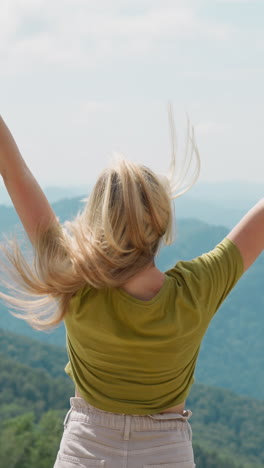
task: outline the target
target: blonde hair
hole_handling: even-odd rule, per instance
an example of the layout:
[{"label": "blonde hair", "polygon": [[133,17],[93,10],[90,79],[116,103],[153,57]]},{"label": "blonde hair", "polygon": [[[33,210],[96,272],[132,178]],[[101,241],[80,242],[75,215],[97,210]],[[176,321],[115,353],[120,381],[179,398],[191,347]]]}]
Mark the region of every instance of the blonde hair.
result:
[{"label": "blonde hair", "polygon": [[[55,327],[60,323],[67,312],[69,302],[76,292],[88,284],[96,288],[110,288],[119,287],[152,262],[162,242],[169,245],[173,240],[173,217],[172,200],[188,190],[197,179],[200,168],[200,159],[195,141],[193,129],[188,120],[187,140],[184,161],[180,171],[176,167],[175,128],[171,104],[169,110],[172,150],[170,170],[167,176],[157,175],[144,165],[139,165],[127,160],[121,155],[115,157],[111,165],[103,171],[90,195],[82,212],[78,213],[74,220],[66,222],[64,226],[56,225],[44,233],[39,226],[38,240],[34,247],[34,257],[31,263],[26,259],[16,241],[8,242],[7,246],[1,245],[8,262],[5,266],[5,271],[11,276],[11,280],[2,282],[14,291],[14,295],[0,293],[1,298],[23,313],[10,312],[15,316],[24,319],[35,329],[43,330]],[[189,171],[193,162],[193,172]],[[190,181],[186,183],[188,173]]]}]

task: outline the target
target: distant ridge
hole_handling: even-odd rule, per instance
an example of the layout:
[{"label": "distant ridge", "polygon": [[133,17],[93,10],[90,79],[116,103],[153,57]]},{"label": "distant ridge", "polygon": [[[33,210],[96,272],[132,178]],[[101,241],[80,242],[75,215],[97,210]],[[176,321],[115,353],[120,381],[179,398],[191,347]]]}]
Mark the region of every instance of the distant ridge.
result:
[{"label": "distant ridge", "polygon": [[[264,184],[259,182],[243,181],[236,180],[232,181],[228,180],[229,181],[206,182],[199,181],[193,186],[189,192],[182,197],[183,199],[190,196],[192,199],[206,202],[210,199],[210,203],[220,204],[227,207],[227,202],[230,209],[230,202],[232,202],[232,209],[247,210],[250,206],[263,197],[264,189]],[[87,196],[93,185],[92,183],[70,186],[47,186],[43,188],[48,200],[52,203],[65,198],[69,198]],[[0,205],[12,205],[11,200],[3,184],[0,187]]]}]

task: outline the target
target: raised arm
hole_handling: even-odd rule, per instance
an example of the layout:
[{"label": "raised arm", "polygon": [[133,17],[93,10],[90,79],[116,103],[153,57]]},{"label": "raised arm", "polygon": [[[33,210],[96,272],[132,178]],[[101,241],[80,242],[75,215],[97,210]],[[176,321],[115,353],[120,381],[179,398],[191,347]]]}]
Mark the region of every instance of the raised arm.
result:
[{"label": "raised arm", "polygon": [[227,236],[238,248],[242,256],[244,263],[244,270],[246,271],[256,259],[260,254],[264,248],[264,199],[262,199],[249,211]]},{"label": "raised arm", "polygon": [[33,245],[40,228],[46,230],[53,224],[58,222],[56,216],[43,192],[24,161],[12,136],[2,117],[0,117],[0,173],[20,219]]}]

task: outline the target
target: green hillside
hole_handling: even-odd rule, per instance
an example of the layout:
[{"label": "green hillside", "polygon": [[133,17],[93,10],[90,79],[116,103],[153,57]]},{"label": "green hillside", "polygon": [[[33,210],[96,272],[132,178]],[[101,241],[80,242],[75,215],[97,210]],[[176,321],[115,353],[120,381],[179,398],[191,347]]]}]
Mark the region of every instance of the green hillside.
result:
[{"label": "green hillside", "polygon": [[[62,433],[62,423],[69,404],[69,398],[74,395],[74,386],[70,379],[60,372],[68,360],[63,350],[0,330],[0,445],[1,451],[0,468],[12,467],[17,468],[50,467],[57,451]],[[193,388],[187,406],[193,411],[192,424],[197,467],[202,468],[212,467],[247,468],[257,468],[264,467],[264,435],[263,431],[264,415],[264,403],[241,397],[229,391],[196,384]]]},{"label": "green hillside", "polygon": [[4,355],[6,359],[14,360],[16,363],[25,364],[33,369],[46,371],[51,377],[65,377],[64,368],[67,362],[67,354],[65,348],[52,345],[47,345],[36,340],[30,339],[26,337],[15,334],[0,328],[0,355]]}]

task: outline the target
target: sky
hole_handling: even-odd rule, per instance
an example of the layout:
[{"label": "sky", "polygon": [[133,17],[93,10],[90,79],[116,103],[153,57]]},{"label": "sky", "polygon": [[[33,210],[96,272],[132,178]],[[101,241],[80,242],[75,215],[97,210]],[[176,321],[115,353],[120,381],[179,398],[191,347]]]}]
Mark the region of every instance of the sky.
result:
[{"label": "sky", "polygon": [[167,111],[168,100],[173,103],[177,133],[179,161],[184,149],[187,113],[193,123],[201,159],[200,181],[226,181],[237,180],[262,182],[264,177],[263,137],[264,79],[264,0],[35,0],[0,0],[0,57],[1,113],[11,130],[28,165],[42,186],[91,184],[111,159],[113,151],[121,152],[129,159],[147,165],[156,171],[166,173],[170,160],[170,144]]}]

